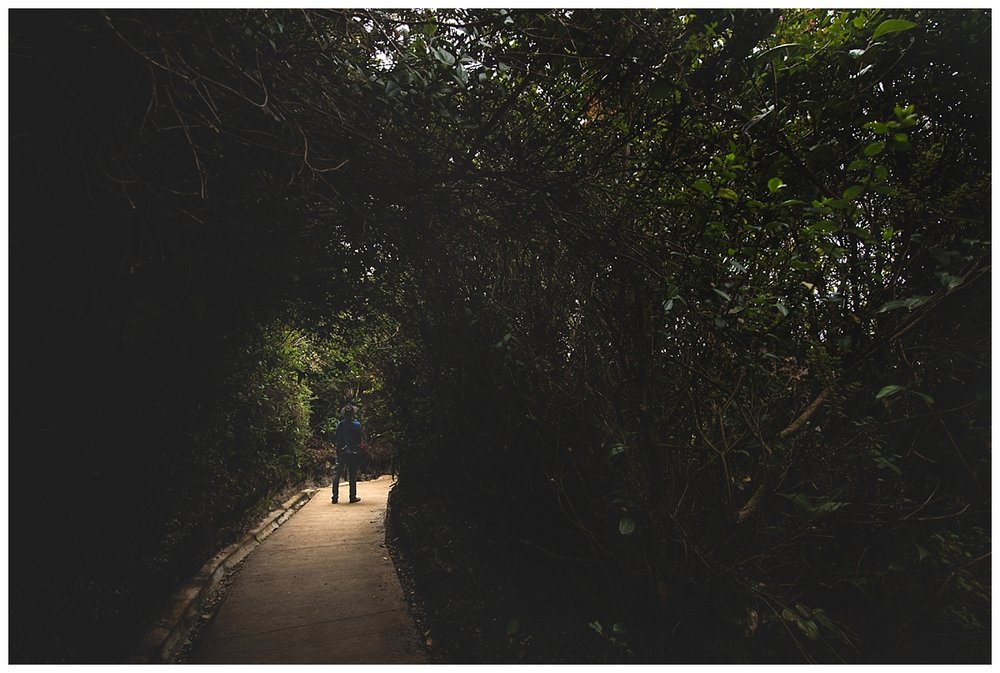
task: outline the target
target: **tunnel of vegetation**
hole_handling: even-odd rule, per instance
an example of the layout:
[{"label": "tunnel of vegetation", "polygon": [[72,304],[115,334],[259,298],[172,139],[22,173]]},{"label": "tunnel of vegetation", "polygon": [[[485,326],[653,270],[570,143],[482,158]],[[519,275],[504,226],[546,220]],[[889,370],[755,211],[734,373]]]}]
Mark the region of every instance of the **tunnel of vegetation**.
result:
[{"label": "tunnel of vegetation", "polygon": [[[456,656],[561,658],[551,624],[590,661],[988,661],[990,656],[990,16],[988,11],[473,10],[12,11],[10,48],[11,468],[11,661],[122,661],[167,594],[284,490],[324,476],[327,450],[320,437],[347,399],[359,403],[381,469],[393,458],[400,477],[398,509],[432,508],[438,526],[470,518],[463,545],[506,553],[496,582],[528,581],[520,563],[546,557],[577,594],[575,604],[542,623],[525,610],[502,613],[499,645],[456,651]],[[466,585],[427,571],[422,587],[445,595]],[[405,535],[434,539],[411,517]],[[427,615],[438,630],[463,617]]]}]

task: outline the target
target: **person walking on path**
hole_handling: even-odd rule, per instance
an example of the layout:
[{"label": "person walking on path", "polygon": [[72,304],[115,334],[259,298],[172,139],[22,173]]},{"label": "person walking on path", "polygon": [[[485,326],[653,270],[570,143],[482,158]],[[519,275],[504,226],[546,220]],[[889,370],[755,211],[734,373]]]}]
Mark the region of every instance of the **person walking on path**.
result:
[{"label": "person walking on path", "polygon": [[332,492],[332,502],[337,503],[339,499],[339,486],[340,480],[346,468],[349,481],[349,495],[351,503],[359,502],[356,485],[357,475],[363,436],[362,427],[356,417],[356,408],[348,403],[342,410],[342,417],[335,430],[334,441],[337,454],[333,477]]}]

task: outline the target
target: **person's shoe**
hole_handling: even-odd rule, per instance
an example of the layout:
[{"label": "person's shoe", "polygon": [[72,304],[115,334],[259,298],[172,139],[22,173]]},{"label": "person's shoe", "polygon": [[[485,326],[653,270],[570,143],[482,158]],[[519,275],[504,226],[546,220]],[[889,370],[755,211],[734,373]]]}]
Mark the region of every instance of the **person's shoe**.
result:
[{"label": "person's shoe", "polygon": [[336,504],[338,503],[338,499],[335,497],[331,497],[331,500],[332,504]]},{"label": "person's shoe", "polygon": [[359,497],[353,497],[355,498],[350,498],[350,503],[355,503],[360,502],[361,498]]}]

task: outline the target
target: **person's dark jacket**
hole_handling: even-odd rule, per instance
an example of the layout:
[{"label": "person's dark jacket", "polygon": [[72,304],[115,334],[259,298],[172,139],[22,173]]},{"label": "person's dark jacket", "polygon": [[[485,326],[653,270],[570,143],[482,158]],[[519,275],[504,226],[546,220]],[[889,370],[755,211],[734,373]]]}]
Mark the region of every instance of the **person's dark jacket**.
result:
[{"label": "person's dark jacket", "polygon": [[357,455],[360,451],[360,447],[362,440],[362,430],[360,422],[356,419],[345,420],[340,421],[336,428],[334,436],[334,441],[338,454]]}]

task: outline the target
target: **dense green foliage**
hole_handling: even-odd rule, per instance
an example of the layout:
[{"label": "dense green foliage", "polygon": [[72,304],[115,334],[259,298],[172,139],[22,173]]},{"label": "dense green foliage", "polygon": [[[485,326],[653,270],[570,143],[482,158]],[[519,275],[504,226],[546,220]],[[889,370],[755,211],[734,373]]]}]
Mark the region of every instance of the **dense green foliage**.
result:
[{"label": "dense green foliage", "polygon": [[[607,643],[610,658],[647,661],[984,661],[990,650],[990,17],[987,11],[889,10],[483,10],[18,12],[12,14],[11,198],[14,538],[12,577],[54,577],[44,601],[68,590],[72,605],[97,605],[102,614],[68,613],[60,627],[30,593],[14,593],[14,659],[109,659],[116,632],[163,594],[150,586],[191,571],[223,531],[272,491],[322,471],[324,456],[316,439],[345,400],[359,401],[381,462],[393,448],[402,480],[427,486],[426,498],[463,498],[506,522],[496,534],[590,561],[586,572],[602,577],[590,613],[565,616]],[[72,567],[35,560],[61,547],[47,537],[65,527],[90,556]],[[38,644],[82,620],[96,632],[45,654]],[[57,481],[73,509],[25,504]]]}]

